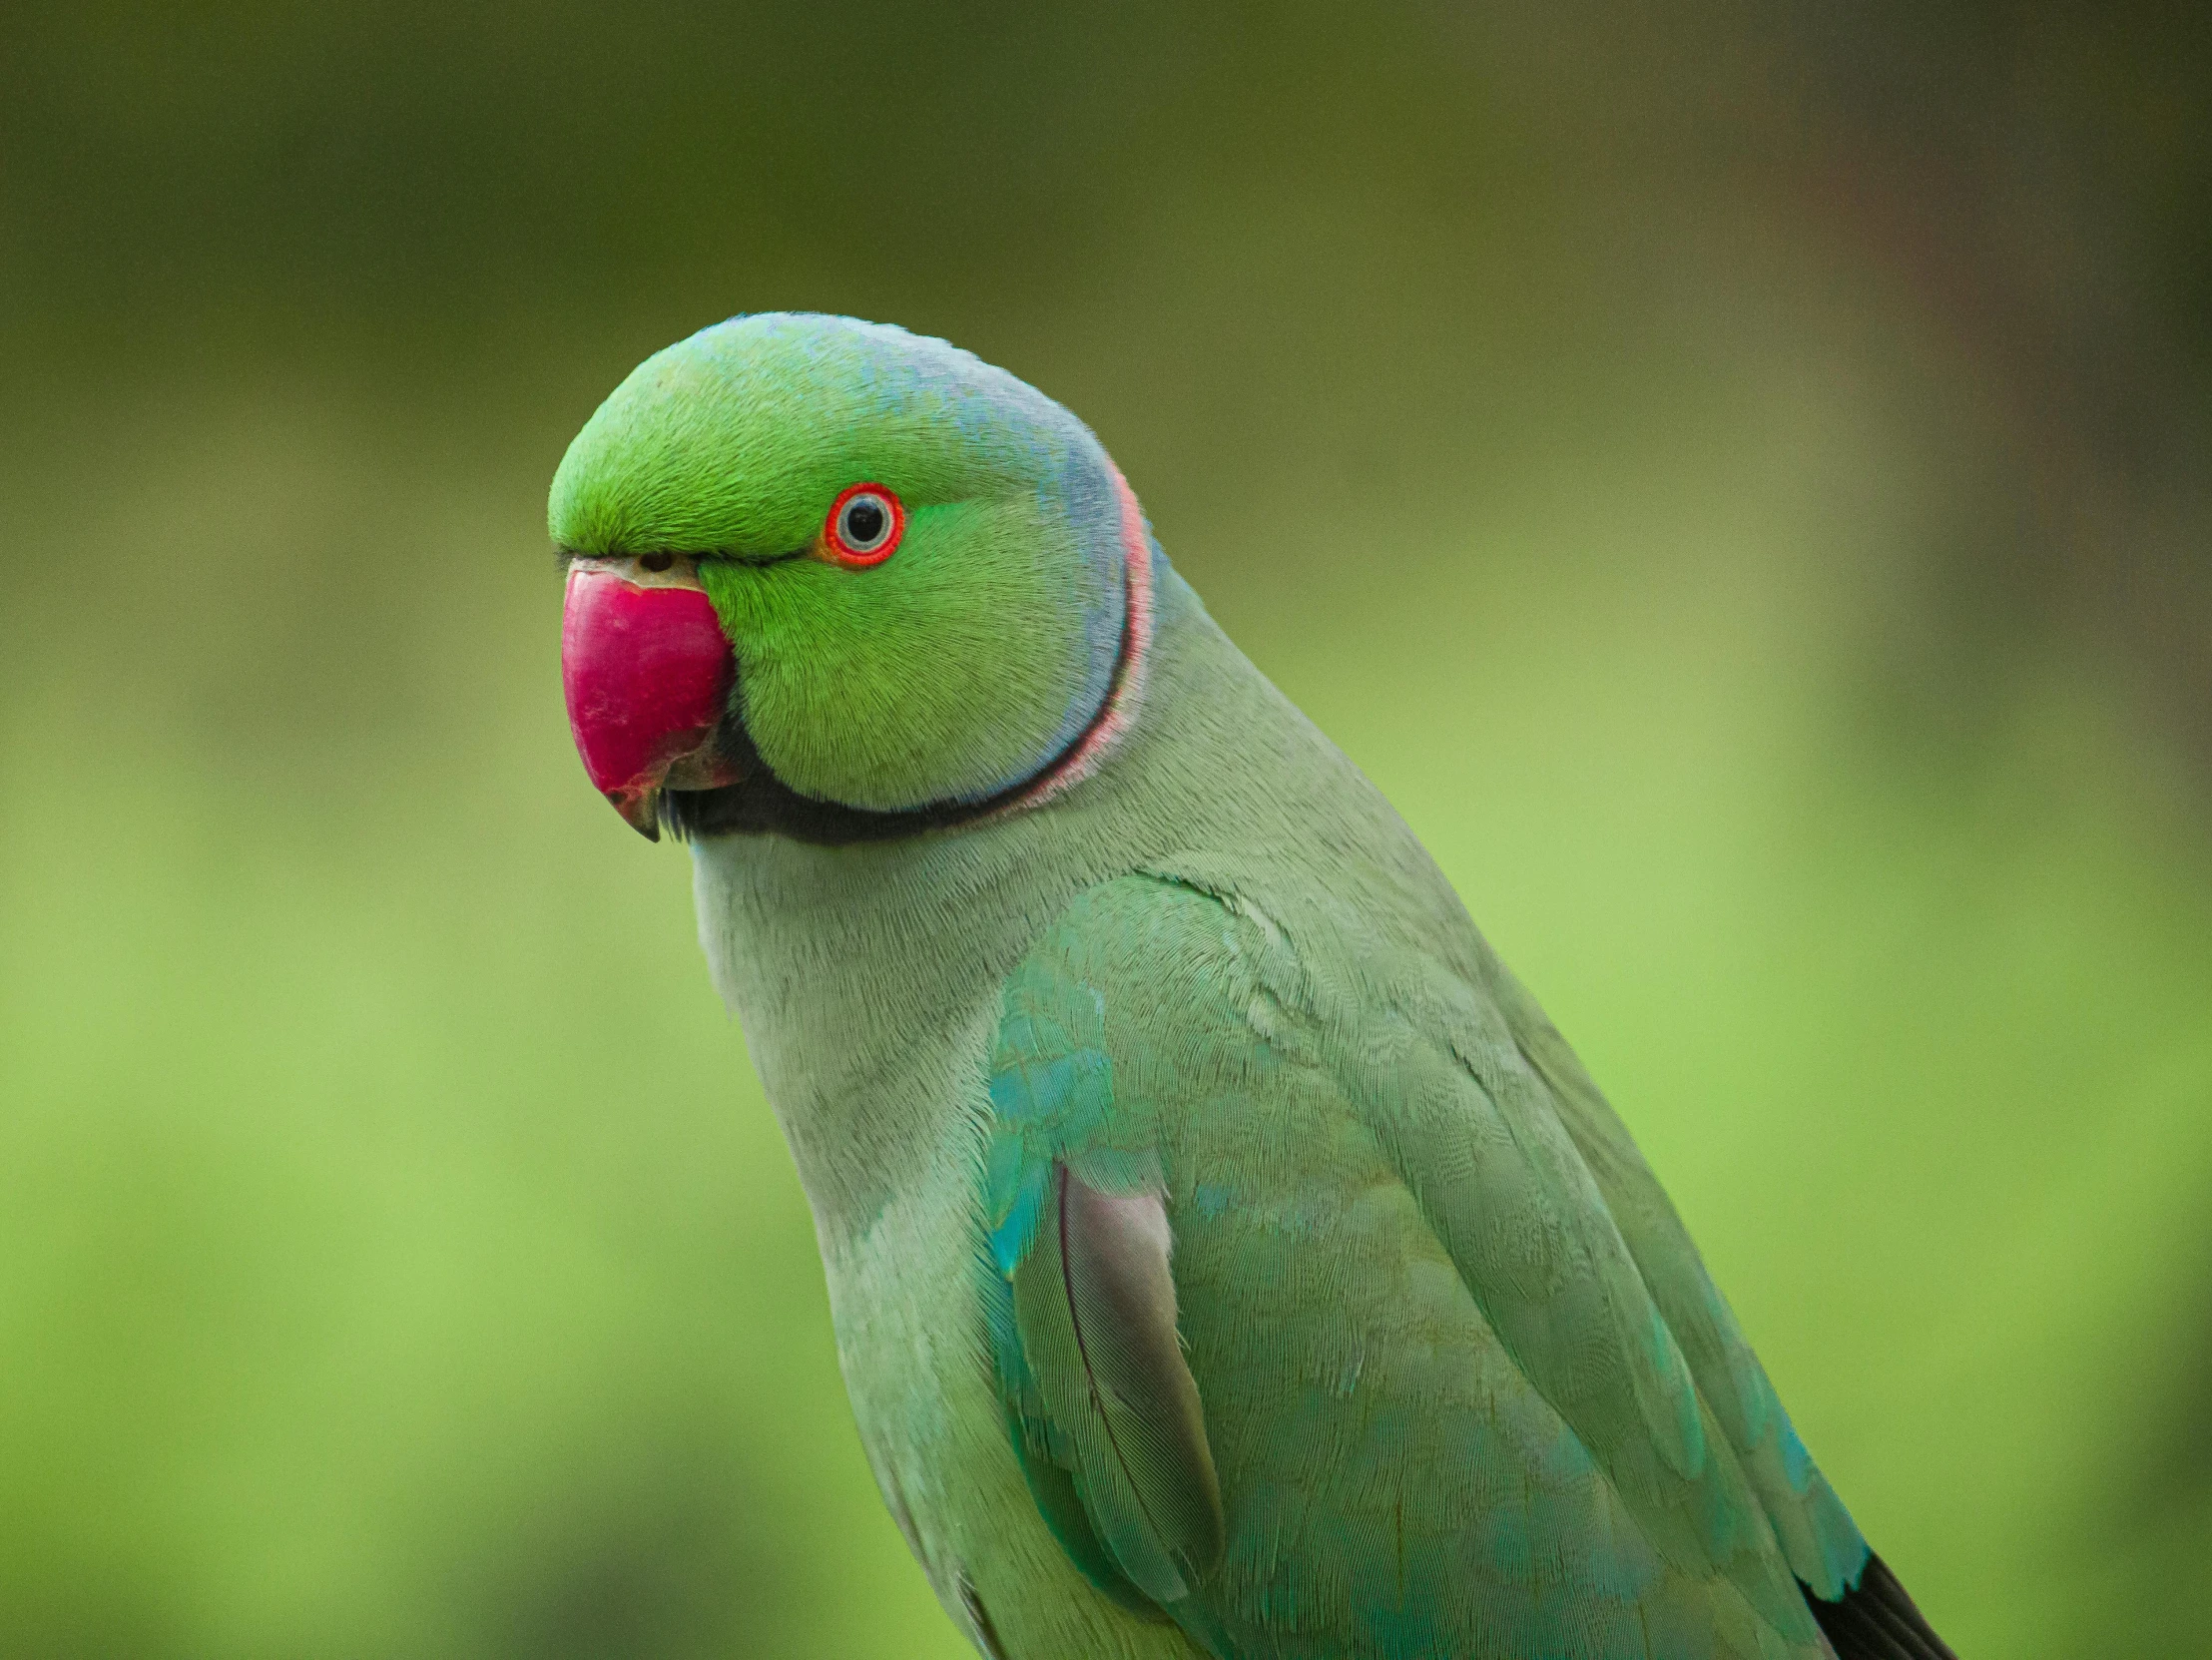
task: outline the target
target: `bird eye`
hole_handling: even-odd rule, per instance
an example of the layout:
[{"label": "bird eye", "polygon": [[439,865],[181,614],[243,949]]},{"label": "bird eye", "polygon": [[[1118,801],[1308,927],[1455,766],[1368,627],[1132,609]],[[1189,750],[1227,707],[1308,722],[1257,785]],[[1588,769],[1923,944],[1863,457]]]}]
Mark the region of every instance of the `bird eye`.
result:
[{"label": "bird eye", "polygon": [[894,551],[903,533],[905,513],[896,494],[877,483],[860,483],[843,490],[832,505],[825,529],[825,550],[836,563],[861,568],[881,563]]}]

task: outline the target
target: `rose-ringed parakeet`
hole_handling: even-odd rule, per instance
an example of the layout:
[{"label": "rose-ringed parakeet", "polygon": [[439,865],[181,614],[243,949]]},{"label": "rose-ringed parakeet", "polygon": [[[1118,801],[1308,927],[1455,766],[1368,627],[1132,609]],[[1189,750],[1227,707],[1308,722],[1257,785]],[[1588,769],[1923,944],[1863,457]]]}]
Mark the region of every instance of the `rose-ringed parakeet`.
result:
[{"label": "rose-ringed parakeet", "polygon": [[884,1499],[952,1620],[997,1660],[1330,1660],[1359,1656],[1476,1660],[1922,1660],[1947,1654],[1817,1470],[1657,1181],[1562,1038],[1492,953],[1415,837],[1368,782],[1229,642],[1162,554],[1126,481],[1082,422],[1018,379],[940,341],[836,316],[767,313],[713,326],[649,358],[591,415],[554,477],[549,527],[569,566],[562,660],[573,730],[593,781],[636,829],[690,840],[702,941],[785,1130],[814,1211],[850,1402]]}]

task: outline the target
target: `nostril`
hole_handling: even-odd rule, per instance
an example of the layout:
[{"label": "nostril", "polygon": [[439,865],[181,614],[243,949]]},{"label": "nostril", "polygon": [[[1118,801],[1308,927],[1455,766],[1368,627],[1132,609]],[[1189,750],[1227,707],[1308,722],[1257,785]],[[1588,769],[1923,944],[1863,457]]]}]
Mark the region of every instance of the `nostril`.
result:
[{"label": "nostril", "polygon": [[639,564],[646,571],[658,574],[667,572],[674,565],[674,555],[667,553],[651,553],[640,557]]}]

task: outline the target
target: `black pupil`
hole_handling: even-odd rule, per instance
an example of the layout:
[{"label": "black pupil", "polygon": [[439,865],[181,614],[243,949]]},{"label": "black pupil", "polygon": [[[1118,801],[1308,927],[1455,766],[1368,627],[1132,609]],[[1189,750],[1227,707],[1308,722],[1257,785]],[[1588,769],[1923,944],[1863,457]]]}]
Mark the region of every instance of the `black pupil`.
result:
[{"label": "black pupil", "polygon": [[849,504],[845,511],[845,533],[847,541],[856,546],[868,546],[879,540],[886,527],[887,515],[881,503],[873,499],[863,497]]}]

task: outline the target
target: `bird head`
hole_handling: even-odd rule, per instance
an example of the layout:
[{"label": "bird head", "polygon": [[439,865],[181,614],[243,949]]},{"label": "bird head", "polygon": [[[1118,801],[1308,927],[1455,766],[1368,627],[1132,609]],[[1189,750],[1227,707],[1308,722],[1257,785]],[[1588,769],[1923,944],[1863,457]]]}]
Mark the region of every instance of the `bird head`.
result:
[{"label": "bird head", "polygon": [[1019,380],[942,341],[846,317],[770,312],[714,325],[648,358],[615,389],[572,441],[551,485],[549,530],[569,564],[562,670],[573,732],[592,782],[640,831],[781,829],[826,839],[862,838],[979,815],[1067,781],[1127,712],[1149,607],[1150,547],[1139,509],[1100,443],[1073,415]]}]

